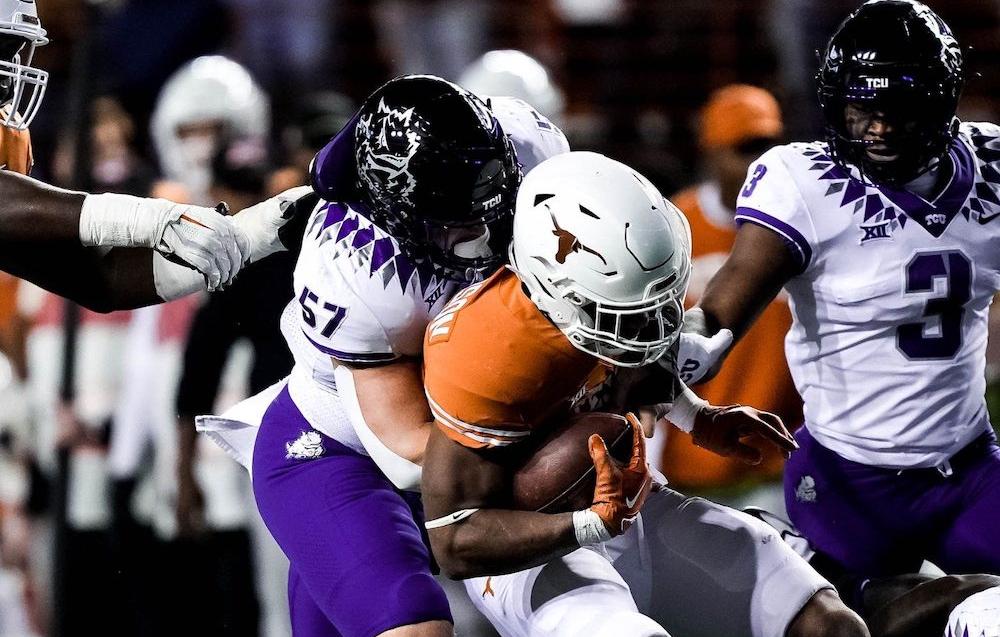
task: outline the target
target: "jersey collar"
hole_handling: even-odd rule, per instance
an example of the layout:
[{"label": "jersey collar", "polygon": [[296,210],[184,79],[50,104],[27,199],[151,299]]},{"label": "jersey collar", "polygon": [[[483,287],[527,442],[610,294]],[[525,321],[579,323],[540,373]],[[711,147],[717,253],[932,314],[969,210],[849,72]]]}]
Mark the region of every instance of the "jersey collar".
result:
[{"label": "jersey collar", "polygon": [[940,237],[954,217],[958,215],[971,192],[974,183],[975,167],[973,156],[966,144],[956,138],[953,142],[946,157],[941,163],[941,169],[949,172],[947,184],[936,197],[929,200],[907,190],[895,189],[885,185],[875,184],[876,188],[911,219],[917,223],[933,236]]}]

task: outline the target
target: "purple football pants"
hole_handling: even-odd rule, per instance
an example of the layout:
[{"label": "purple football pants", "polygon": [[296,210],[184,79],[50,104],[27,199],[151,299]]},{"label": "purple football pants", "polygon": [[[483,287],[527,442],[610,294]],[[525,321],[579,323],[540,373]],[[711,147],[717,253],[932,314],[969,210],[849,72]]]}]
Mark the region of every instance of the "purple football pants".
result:
[{"label": "purple football pants", "polygon": [[417,495],[399,493],[372,460],[319,433],[323,451],[310,459],[297,458],[285,447],[312,429],[284,389],[267,410],[256,441],[253,460],[253,484],[256,501],[264,522],[290,561],[288,591],[294,637],[370,637],[396,627],[434,620],[452,621],[446,595],[432,576],[429,552],[421,536],[422,512]]},{"label": "purple football pants", "polygon": [[925,558],[949,573],[1000,573],[1000,450],[992,431],[979,437],[950,459],[952,474],[948,477],[936,468],[902,470],[878,468],[846,460],[817,442],[803,426],[796,434],[800,447],[786,464],[784,478],[785,498],[790,519],[815,547],[850,572],[867,577],[915,571]]}]

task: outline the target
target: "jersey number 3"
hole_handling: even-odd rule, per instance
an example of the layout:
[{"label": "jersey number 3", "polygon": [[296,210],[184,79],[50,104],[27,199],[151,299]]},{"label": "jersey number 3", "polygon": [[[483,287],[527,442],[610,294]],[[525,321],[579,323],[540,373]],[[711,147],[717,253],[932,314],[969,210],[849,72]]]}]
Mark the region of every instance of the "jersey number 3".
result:
[{"label": "jersey number 3", "polygon": [[[924,311],[924,321],[900,325],[897,329],[897,346],[910,360],[933,359],[945,359],[953,357],[961,347],[962,337],[961,329],[965,310],[964,306],[971,299],[971,263],[963,253],[956,251],[922,253],[915,255],[906,267],[905,293],[925,293],[934,291],[934,283],[937,278],[945,278],[945,296],[927,300]],[[938,328],[934,334],[927,334],[932,319],[937,319]]]}]

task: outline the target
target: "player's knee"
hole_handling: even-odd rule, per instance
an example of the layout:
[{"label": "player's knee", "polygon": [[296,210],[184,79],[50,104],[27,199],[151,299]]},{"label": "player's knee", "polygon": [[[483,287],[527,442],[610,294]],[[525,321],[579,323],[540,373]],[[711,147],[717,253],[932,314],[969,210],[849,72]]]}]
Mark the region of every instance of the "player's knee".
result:
[{"label": "player's knee", "polygon": [[621,611],[602,614],[599,620],[592,624],[593,632],[587,631],[595,637],[615,637],[623,635],[638,637],[670,637],[669,633],[652,619],[637,612],[626,612]]},{"label": "player's knee", "polygon": [[786,637],[870,637],[870,633],[861,618],[844,604],[836,593],[829,589],[825,589],[816,593],[807,603],[793,621],[786,633]]}]

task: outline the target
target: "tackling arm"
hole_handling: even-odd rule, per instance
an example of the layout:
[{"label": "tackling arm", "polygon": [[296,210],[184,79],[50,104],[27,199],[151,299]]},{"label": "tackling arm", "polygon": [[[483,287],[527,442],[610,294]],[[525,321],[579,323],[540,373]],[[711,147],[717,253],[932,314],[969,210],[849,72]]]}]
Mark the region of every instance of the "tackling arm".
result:
[{"label": "tackling arm", "polygon": [[721,363],[734,339],[741,338],[760,314],[775,297],[785,283],[798,273],[797,264],[784,241],[777,233],[747,221],[738,230],[733,248],[726,262],[710,281],[697,307],[687,312],[685,319],[685,331],[681,337],[677,366],[681,379],[690,384],[696,384],[710,378]]},{"label": "tackling arm", "polygon": [[723,328],[731,329],[737,340],[745,333],[763,310],[775,297],[781,289],[796,273],[796,263],[783,239],[774,232],[752,223],[744,223],[738,230],[733,248],[726,262],[710,281],[698,306],[704,312],[707,332],[713,334]]},{"label": "tackling arm", "polygon": [[300,230],[305,203],[314,203],[307,188],[295,188],[232,217],[221,215],[214,209],[177,204],[169,201],[112,194],[92,195],[59,189],[8,171],[0,171],[0,268],[96,311],[129,309],[177,298],[203,289],[216,290],[229,284],[243,266],[289,246],[287,242],[298,239],[288,229]]}]

